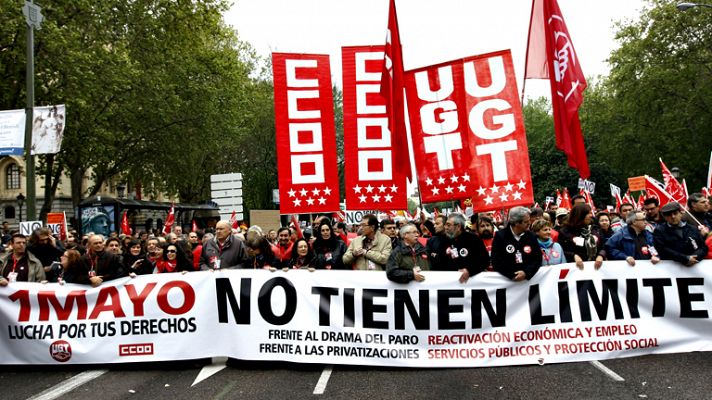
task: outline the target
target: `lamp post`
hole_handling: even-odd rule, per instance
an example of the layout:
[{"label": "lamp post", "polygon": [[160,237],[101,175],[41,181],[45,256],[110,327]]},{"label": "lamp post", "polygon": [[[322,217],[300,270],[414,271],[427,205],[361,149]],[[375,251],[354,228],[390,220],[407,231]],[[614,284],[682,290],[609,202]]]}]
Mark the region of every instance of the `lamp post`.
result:
[{"label": "lamp post", "polygon": [[691,8],[699,7],[708,8],[712,8],[712,5],[708,4],[698,3],[682,2],[684,3],[679,3],[675,6],[679,11],[683,11],[683,12]]},{"label": "lamp post", "polygon": [[22,222],[22,212],[23,206],[25,202],[26,198],[22,193],[21,193],[16,196],[16,198],[19,209],[19,217],[18,221],[21,222]]},{"label": "lamp post", "polygon": [[33,110],[34,104],[34,28],[40,29],[40,25],[43,20],[40,7],[36,5],[31,1],[26,1],[22,10],[25,16],[27,25],[27,56],[26,79],[26,106],[25,151],[26,169],[27,215],[29,220],[34,220],[36,211],[35,202],[35,171],[34,158],[31,151],[32,143]]}]

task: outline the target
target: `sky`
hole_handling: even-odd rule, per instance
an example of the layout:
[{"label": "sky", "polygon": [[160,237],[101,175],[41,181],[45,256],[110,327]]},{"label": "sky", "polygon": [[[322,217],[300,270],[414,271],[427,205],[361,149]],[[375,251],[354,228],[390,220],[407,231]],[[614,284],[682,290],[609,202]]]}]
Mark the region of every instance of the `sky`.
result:
[{"label": "sky", "polygon": [[[261,56],[269,56],[271,52],[329,54],[333,81],[341,88],[341,46],[347,46],[384,44],[389,0],[235,0],[231,9],[224,14],[226,22],[236,28],[241,39],[251,44]],[[511,48],[519,87],[521,92],[531,5],[530,0],[396,0],[405,68],[412,69],[470,56]],[[606,61],[611,51],[616,48],[614,22],[637,19],[645,0],[559,0],[559,4],[586,77],[608,74],[609,67]],[[540,80],[527,80],[526,97],[549,96],[549,82]]]}]

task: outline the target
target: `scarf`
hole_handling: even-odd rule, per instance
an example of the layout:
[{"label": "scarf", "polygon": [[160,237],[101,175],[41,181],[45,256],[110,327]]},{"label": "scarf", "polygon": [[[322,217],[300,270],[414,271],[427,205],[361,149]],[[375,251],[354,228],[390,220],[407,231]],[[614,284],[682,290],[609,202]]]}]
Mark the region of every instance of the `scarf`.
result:
[{"label": "scarf", "polygon": [[581,236],[584,240],[584,244],[586,252],[586,260],[589,261],[595,260],[597,253],[596,237],[592,234],[591,229],[591,225],[584,227],[581,231]]},{"label": "scarf", "polygon": [[539,244],[542,249],[547,249],[552,247],[554,242],[553,241],[550,237],[547,241],[543,241],[538,238],[537,239],[537,240]]}]

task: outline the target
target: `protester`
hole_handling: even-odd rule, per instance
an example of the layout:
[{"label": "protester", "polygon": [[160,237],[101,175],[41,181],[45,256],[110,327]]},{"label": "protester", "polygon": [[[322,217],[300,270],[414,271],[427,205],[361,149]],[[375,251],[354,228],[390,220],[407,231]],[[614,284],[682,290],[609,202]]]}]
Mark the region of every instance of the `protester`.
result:
[{"label": "protester", "polygon": [[660,224],[664,222],[661,214],[659,208],[659,199],[651,197],[644,200],[644,211],[646,215],[646,220],[648,224],[647,229],[652,233],[656,227]]},{"label": "protester", "polygon": [[658,263],[660,259],[657,252],[654,247],[653,236],[650,232],[646,230],[646,221],[645,212],[630,212],[626,221],[627,227],[619,230],[606,242],[606,252],[609,260],[626,260],[630,266],[635,266],[635,260],[650,260],[654,264]]},{"label": "protester", "polygon": [[[307,269],[310,271],[315,271],[315,255],[311,248],[307,239],[301,238],[296,241],[293,246],[293,249],[290,261],[290,269]],[[326,225],[329,225],[327,221]]]},{"label": "protester", "polygon": [[694,225],[695,226],[702,225],[706,228],[708,233],[712,228],[712,218],[709,213],[710,209],[710,203],[708,198],[701,193],[694,193],[689,196],[687,203],[688,203],[688,212],[694,218],[686,218],[686,222]]},{"label": "protester", "polygon": [[482,216],[477,219],[477,227],[476,231],[477,235],[483,242],[489,254],[491,254],[492,244],[495,230],[493,222],[491,218],[484,216]]},{"label": "protester", "polygon": [[274,247],[269,242],[265,236],[255,236],[248,239],[246,246],[250,254],[250,257],[248,261],[248,265],[251,265],[253,269],[267,269],[272,271],[276,270],[277,261],[273,252]]},{"label": "protester", "polygon": [[599,270],[605,257],[605,251],[602,240],[596,233],[592,231],[592,224],[593,218],[591,208],[586,204],[578,204],[572,208],[571,212],[560,231],[559,241],[566,257],[567,262],[575,262],[578,269],[583,269],[583,263],[587,261],[594,261],[594,268]]},{"label": "protester", "polygon": [[390,255],[391,249],[391,239],[377,231],[379,224],[376,216],[372,214],[363,215],[360,225],[362,235],[352,240],[343,257],[343,262],[346,266],[351,265],[354,270],[374,270],[383,271]]},{"label": "protester", "polygon": [[313,250],[315,254],[315,259],[312,265],[318,269],[345,269],[343,262],[343,256],[347,249],[345,242],[335,235],[328,220],[323,220],[317,228],[316,234],[316,238],[313,244]]},{"label": "protester", "polygon": [[62,272],[58,278],[58,282],[63,285],[66,281],[65,274],[68,269],[76,269],[81,255],[77,250],[70,249],[66,249],[62,256],[60,256],[60,263],[62,267]]},{"label": "protester", "polygon": [[111,237],[106,240],[105,246],[106,250],[107,251],[118,256],[121,256],[121,242],[119,238],[115,237]]},{"label": "protester", "polygon": [[626,226],[625,222],[629,213],[634,210],[635,207],[629,203],[623,203],[620,207],[619,215],[620,219],[618,221],[612,222],[611,228],[614,232],[619,230]]},{"label": "protester", "polygon": [[247,258],[244,242],[237,236],[232,234],[230,221],[223,220],[216,223],[216,228],[215,237],[207,241],[204,245],[200,260],[200,266],[202,270],[230,269],[237,268],[243,268]]},{"label": "protester", "polygon": [[492,265],[494,270],[514,281],[530,280],[537,272],[542,264],[542,254],[535,234],[530,231],[530,211],[524,207],[514,207],[509,212],[508,226],[495,234],[492,245]]},{"label": "protester", "polygon": [[135,277],[137,275],[142,275],[151,274],[154,268],[152,263],[146,260],[146,256],[142,251],[141,243],[137,240],[134,239],[129,242],[128,247],[128,252],[123,255],[123,263],[124,269],[131,277]]},{"label": "protester", "polygon": [[[35,256],[40,262],[44,269],[47,282],[57,282],[58,277],[62,271],[61,267],[57,264],[60,260],[60,257],[63,253],[63,249],[60,243],[55,240],[50,229],[46,228],[41,228],[34,231],[31,236],[26,251]],[[52,267],[54,264],[56,267]]]},{"label": "protester", "polygon": [[598,229],[598,233],[601,238],[605,244],[610,237],[613,236],[614,232],[611,227],[610,215],[606,212],[599,212],[596,216],[596,224]]},{"label": "protester", "polygon": [[292,252],[292,247],[294,242],[291,238],[292,236],[290,228],[286,227],[281,227],[277,232],[277,239],[278,241],[276,245],[272,246],[272,251],[275,258],[273,267],[277,268],[288,268]]},{"label": "protester", "polygon": [[393,220],[389,219],[383,219],[380,223],[380,227],[381,233],[389,237],[391,241],[391,248],[394,249],[398,244],[399,240],[398,233],[398,229],[396,224]]},{"label": "protester", "polygon": [[460,283],[465,283],[472,277],[477,274],[486,270],[489,265],[490,260],[489,255],[482,240],[465,229],[466,221],[463,215],[458,213],[453,213],[449,215],[445,224],[445,233],[449,240],[448,247],[441,247],[441,252],[436,256],[445,260],[440,266],[449,271],[457,271],[461,273],[459,280]]},{"label": "protester", "polygon": [[708,254],[708,249],[698,229],[693,227],[682,220],[682,216],[680,204],[676,202],[670,202],[661,208],[661,212],[666,222],[658,225],[653,234],[655,248],[662,260],[672,260],[687,266],[692,266],[702,260]]},{"label": "protester", "polygon": [[24,235],[17,233],[12,235],[10,240],[11,252],[0,256],[0,264],[2,267],[0,281],[0,286],[6,286],[10,283],[17,282],[41,282],[46,280],[45,271],[40,260],[31,253],[26,251],[27,241]]},{"label": "protester", "polygon": [[542,266],[551,266],[566,263],[566,259],[560,244],[554,241],[551,234],[552,230],[551,223],[542,219],[533,223],[531,229],[537,237],[537,241],[541,250],[542,256]]},{"label": "protester", "polygon": [[175,243],[162,244],[163,252],[163,258],[156,263],[156,273],[188,272],[193,270],[192,262],[188,258],[187,254]]},{"label": "protester", "polygon": [[434,218],[434,229],[433,236],[429,238],[426,244],[426,250],[431,265],[431,269],[441,271],[447,270],[447,263],[451,257],[444,257],[446,248],[450,246],[450,240],[445,233],[445,225],[447,221],[447,217],[443,215],[439,215]]},{"label": "protester", "polygon": [[191,248],[193,267],[196,271],[200,269],[200,258],[202,251],[203,245],[202,247],[201,236],[198,232],[190,232],[188,235],[188,242]]},{"label": "protester", "polygon": [[105,243],[102,235],[94,234],[89,237],[87,254],[81,256],[78,263],[65,271],[64,279],[68,283],[89,284],[93,287],[100,286],[103,282],[122,277],[123,275],[123,268],[117,256],[105,250]]},{"label": "protester", "polygon": [[425,247],[418,240],[418,232],[415,224],[406,224],[399,231],[401,239],[396,247],[392,250],[387,263],[386,270],[386,274],[388,279],[394,282],[401,283],[407,283],[414,280],[420,282],[426,278],[421,272],[430,270],[430,265]]}]

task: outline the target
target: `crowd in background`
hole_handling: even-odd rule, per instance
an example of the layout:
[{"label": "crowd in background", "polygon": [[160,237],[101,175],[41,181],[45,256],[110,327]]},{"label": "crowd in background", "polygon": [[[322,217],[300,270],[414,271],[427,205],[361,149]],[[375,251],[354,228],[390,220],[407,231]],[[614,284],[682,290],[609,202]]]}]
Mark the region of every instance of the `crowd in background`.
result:
[{"label": "crowd in background", "polygon": [[5,250],[0,257],[0,287],[16,281],[87,284],[96,287],[109,280],[155,273],[187,273],[192,271],[243,268],[265,269],[272,271],[309,270],[346,270],[385,271],[389,280],[402,283],[425,280],[424,271],[459,271],[459,281],[463,282],[483,271],[496,271],[515,281],[531,279],[540,268],[570,262],[581,268],[589,261],[595,269],[601,268],[605,260],[625,260],[629,266],[635,266],[637,260],[673,260],[690,267],[704,258],[712,258],[712,217],[708,198],[697,193],[690,196],[687,204],[669,203],[660,208],[655,198],[646,199],[643,210],[624,202],[616,212],[594,212],[581,196],[573,196],[571,210],[549,205],[547,209],[515,207],[503,214],[492,212],[465,214],[459,213],[428,215],[424,212],[414,219],[371,214],[365,215],[359,224],[348,225],[329,216],[320,216],[307,224],[294,223],[276,230],[263,231],[259,226],[234,226],[228,221],[220,221],[209,231],[185,232],[177,225],[166,235],[142,232],[131,235],[112,235],[109,239],[91,232],[79,237],[76,231],[68,231],[65,240],[59,240],[46,228],[36,230],[29,238],[11,230],[3,223],[2,240]]}]

